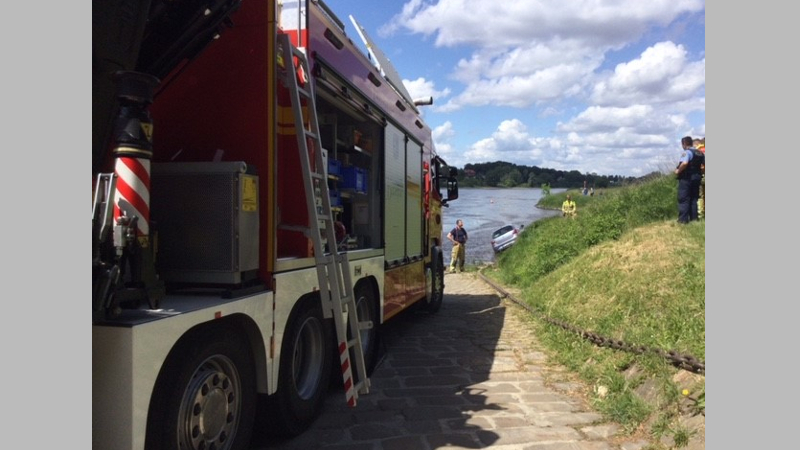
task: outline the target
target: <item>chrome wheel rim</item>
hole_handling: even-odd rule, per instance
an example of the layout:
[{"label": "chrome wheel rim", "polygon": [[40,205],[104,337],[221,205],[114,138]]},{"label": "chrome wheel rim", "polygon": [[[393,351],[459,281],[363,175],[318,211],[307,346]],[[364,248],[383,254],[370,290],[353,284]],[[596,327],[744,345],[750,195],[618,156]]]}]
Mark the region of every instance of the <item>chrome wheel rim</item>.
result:
[{"label": "chrome wheel rim", "polygon": [[312,398],[317,390],[322,377],[323,359],[328,356],[323,354],[324,344],[323,340],[324,336],[322,324],[318,319],[309,316],[301,325],[294,341],[292,363],[291,369],[295,387],[300,398],[307,400]]},{"label": "chrome wheel rim", "polygon": [[205,360],[196,370],[184,393],[179,415],[178,438],[180,448],[200,450],[224,450],[230,448],[240,419],[242,389],[240,376],[231,360],[223,355],[215,355]]}]

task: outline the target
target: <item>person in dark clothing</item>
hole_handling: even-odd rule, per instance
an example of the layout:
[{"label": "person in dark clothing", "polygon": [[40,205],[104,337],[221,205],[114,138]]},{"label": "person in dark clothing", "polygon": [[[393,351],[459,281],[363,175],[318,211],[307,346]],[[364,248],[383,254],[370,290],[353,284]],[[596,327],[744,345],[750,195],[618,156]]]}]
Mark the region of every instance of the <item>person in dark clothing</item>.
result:
[{"label": "person in dark clothing", "polygon": [[698,220],[698,205],[700,185],[704,169],[705,158],[703,153],[693,147],[693,139],[689,136],[684,136],[681,141],[683,149],[683,153],[675,173],[678,179],[678,190],[677,194],[678,208],[678,222],[684,224],[694,220]]},{"label": "person in dark clothing", "polygon": [[456,222],[456,227],[451,230],[446,237],[453,243],[453,247],[451,255],[450,272],[455,272],[458,266],[459,272],[463,272],[465,263],[465,257],[466,243],[468,239],[467,231],[464,228],[462,219],[458,219]]}]

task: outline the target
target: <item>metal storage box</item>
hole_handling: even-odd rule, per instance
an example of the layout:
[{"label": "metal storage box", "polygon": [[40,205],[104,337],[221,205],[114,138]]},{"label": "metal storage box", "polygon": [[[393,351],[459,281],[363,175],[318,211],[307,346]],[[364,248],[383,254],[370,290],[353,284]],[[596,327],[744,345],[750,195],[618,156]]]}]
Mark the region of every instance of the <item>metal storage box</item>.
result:
[{"label": "metal storage box", "polygon": [[259,241],[258,178],[254,167],[242,162],[199,162],[195,163],[167,163],[153,164],[151,172],[151,222],[158,234],[156,265],[160,278],[168,283],[237,284],[257,278]]}]

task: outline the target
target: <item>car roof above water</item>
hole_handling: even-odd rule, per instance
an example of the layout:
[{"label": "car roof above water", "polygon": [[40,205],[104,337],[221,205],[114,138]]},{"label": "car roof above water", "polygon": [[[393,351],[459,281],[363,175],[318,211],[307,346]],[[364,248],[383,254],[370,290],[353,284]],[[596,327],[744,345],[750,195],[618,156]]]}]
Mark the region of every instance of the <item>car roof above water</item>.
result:
[{"label": "car roof above water", "polygon": [[503,227],[493,232],[493,233],[492,237],[495,238],[512,231],[515,229],[512,225],[507,225]]}]

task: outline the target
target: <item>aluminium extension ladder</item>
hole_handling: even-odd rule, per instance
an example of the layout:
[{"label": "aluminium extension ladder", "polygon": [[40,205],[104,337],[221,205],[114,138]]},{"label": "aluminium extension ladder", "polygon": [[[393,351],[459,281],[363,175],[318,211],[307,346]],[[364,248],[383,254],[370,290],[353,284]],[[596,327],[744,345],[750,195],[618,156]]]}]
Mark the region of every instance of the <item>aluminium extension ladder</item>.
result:
[{"label": "aluminium extension ladder", "polygon": [[[313,243],[314,252],[324,316],[329,319],[333,315],[335,325],[346,400],[349,406],[355,406],[358,395],[368,393],[370,384],[367,375],[360,330],[372,327],[372,322],[359,323],[354,297],[347,253],[340,253],[336,239],[325,164],[323,160],[316,106],[316,100],[308,63],[305,53],[292,45],[288,35],[278,34],[278,66],[282,73],[282,80],[288,89],[291,99],[308,209],[310,228],[304,230]],[[297,69],[294,63],[295,57],[299,64],[299,68],[307,79],[303,87],[299,86]],[[351,357],[352,348],[359,382],[353,383]],[[306,128],[301,97],[306,99],[309,128]],[[311,166],[310,153],[314,154],[315,166]],[[327,243],[327,254],[323,240],[323,232]],[[348,340],[348,324],[350,336]]]}]

